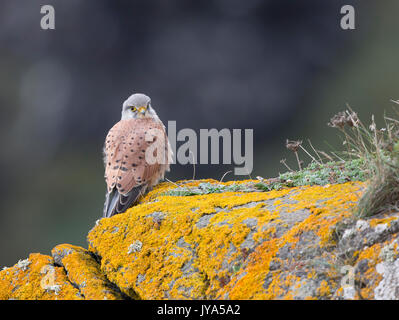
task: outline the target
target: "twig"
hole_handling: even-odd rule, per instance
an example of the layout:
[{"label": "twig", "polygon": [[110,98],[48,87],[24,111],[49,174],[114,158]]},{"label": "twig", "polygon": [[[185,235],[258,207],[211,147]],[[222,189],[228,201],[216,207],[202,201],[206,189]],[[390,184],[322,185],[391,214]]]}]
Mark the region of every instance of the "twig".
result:
[{"label": "twig", "polygon": [[332,152],[331,152],[333,155],[343,162],[345,162],[345,160],[338,156],[336,153]]},{"label": "twig", "polygon": [[310,157],[313,158],[311,159],[317,163],[317,164],[321,165],[321,163],[314,158],[304,147],[303,148],[301,144],[299,147]]},{"label": "twig", "polygon": [[296,152],[294,152],[296,157],[299,168],[299,170],[303,170],[302,169],[300,161],[298,154],[298,152],[294,151]]},{"label": "twig", "polygon": [[399,121],[395,119],[388,117],[383,117],[386,119],[394,122],[399,123]]},{"label": "twig", "polygon": [[178,185],[167,178],[164,179],[178,187],[182,187]]},{"label": "twig", "polygon": [[322,159],[317,151],[313,146],[309,138],[308,141],[308,142],[311,147],[315,153],[318,157],[321,163],[323,164],[323,163]]},{"label": "twig", "polygon": [[193,160],[193,176],[192,180],[195,180],[195,172],[196,174],[195,168],[196,170],[195,165],[195,158],[193,152],[190,150],[189,149],[189,153],[192,154]]},{"label": "twig", "polygon": [[296,172],[290,168],[286,163],[286,159],[282,159],[281,161],[280,159],[280,163],[284,165],[289,171],[294,172]]},{"label": "twig", "polygon": [[326,152],[319,150],[320,153],[324,156],[331,161],[333,161],[335,160],[326,153]]},{"label": "twig", "polygon": [[232,172],[232,170],[225,172],[223,176],[221,178],[219,182],[222,182],[224,178],[227,174]]}]

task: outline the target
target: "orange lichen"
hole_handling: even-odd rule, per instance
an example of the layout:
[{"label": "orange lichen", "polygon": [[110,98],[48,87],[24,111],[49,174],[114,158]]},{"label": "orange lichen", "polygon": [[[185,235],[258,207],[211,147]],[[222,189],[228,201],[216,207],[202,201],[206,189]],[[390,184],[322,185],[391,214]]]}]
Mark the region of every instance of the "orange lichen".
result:
[{"label": "orange lichen", "polygon": [[[126,297],[148,299],[296,299],[333,298],[344,294],[340,285],[340,266],[333,235],[336,224],[351,215],[362,191],[364,184],[357,182],[324,186],[305,186],[265,192],[226,192],[187,196],[171,196],[164,193],[179,187],[197,187],[201,183],[224,185],[257,183],[253,180],[227,182],[223,183],[213,180],[199,180],[160,184],[142,199],[138,205],[121,214],[108,218],[101,219],[88,235],[89,250],[66,244],[57,246],[52,252],[53,258],[36,254],[31,255],[28,262],[21,263],[0,272],[0,299],[14,298],[19,299],[118,299]],[[351,264],[366,259],[370,262],[363,276],[370,285],[361,289],[355,298],[371,298],[381,276],[376,273],[375,266],[380,260],[381,248],[394,240],[390,239],[382,244],[376,244],[354,253]],[[370,219],[370,225],[393,222],[393,217]],[[48,274],[55,276],[48,281]],[[392,246],[396,253],[398,246]],[[364,279],[356,279],[361,284]]]},{"label": "orange lichen", "polygon": [[[299,240],[301,234],[305,231],[314,231],[320,238],[319,246],[324,246],[328,244],[333,231],[332,228],[342,218],[350,215],[350,209],[356,202],[357,197],[353,195],[358,191],[361,184],[353,183],[348,183],[341,185],[333,185],[326,187],[315,186],[309,187],[293,188],[291,199],[297,200],[297,203],[279,206],[279,210],[285,209],[295,214],[298,210],[307,209],[311,212],[307,218],[297,223],[292,227],[280,238],[267,241],[258,246],[252,255],[249,263],[245,270],[245,274],[236,281],[232,281],[229,287],[223,289],[220,294],[222,295],[228,292],[231,299],[273,299],[279,296],[280,292],[279,286],[280,280],[274,276],[273,281],[266,291],[262,286],[263,282],[259,280],[265,278],[269,271],[269,264],[272,259],[282,247],[286,244],[296,245]],[[330,260],[334,260],[334,255]]]},{"label": "orange lichen", "polygon": [[359,253],[356,263],[364,259],[368,259],[368,266],[366,271],[362,274],[362,278],[356,280],[362,283],[367,282],[369,285],[360,289],[360,297],[358,291],[355,298],[368,299],[374,299],[374,290],[377,285],[382,278],[383,277],[374,270],[376,266],[381,260],[380,253],[383,246],[389,243],[388,241],[383,244],[378,243],[370,247],[364,249]]},{"label": "orange lichen", "polygon": [[30,255],[28,259],[21,261],[15,265],[0,272],[0,300],[9,299],[32,300],[36,299],[49,300],[81,299],[83,298],[78,289],[75,288],[68,279],[63,268],[54,265],[54,260],[50,257],[36,253]]},{"label": "orange lichen", "polygon": [[90,254],[88,251],[80,247],[74,246],[67,244],[63,244],[55,247],[52,251],[53,256],[59,257],[60,262],[64,267],[66,269],[69,280],[74,284],[79,287],[81,293],[86,299],[93,300],[106,300],[123,299],[122,295],[117,290],[113,289],[111,284],[100,270],[100,266]]},{"label": "orange lichen", "polygon": [[397,216],[390,216],[386,217],[378,218],[371,219],[370,218],[369,223],[371,227],[375,227],[380,224],[387,224],[389,227],[392,221],[395,221],[399,219],[399,217]]},{"label": "orange lichen", "polygon": [[[165,298],[165,290],[171,296],[178,298],[213,297],[219,289],[225,285],[227,272],[220,266],[232,263],[244,253],[239,248],[252,229],[245,224],[247,218],[255,218],[259,227],[277,219],[279,213],[267,211],[260,202],[286,195],[290,190],[248,193],[242,192],[230,192],[184,197],[159,195],[165,191],[165,186],[162,184],[144,198],[141,205],[130,209],[123,215],[101,220],[99,224],[89,235],[90,250],[97,252],[103,257],[102,265],[103,270],[110,274],[109,279],[116,283],[127,294],[133,288],[143,298]],[[128,246],[138,239],[143,245],[140,251],[129,254]],[[155,212],[163,212],[165,221],[157,225],[150,216]],[[200,218],[211,214],[207,226],[200,228],[196,226]],[[181,269],[187,265],[192,269],[186,277]],[[125,266],[123,272],[115,272],[121,265]],[[252,207],[245,207],[247,203],[256,203]],[[119,229],[115,232],[103,232],[112,229]],[[140,286],[133,285],[141,278]],[[254,238],[261,238],[258,233]],[[129,234],[123,231],[129,229]],[[180,240],[182,246],[177,245]],[[229,250],[233,251],[228,255]]]},{"label": "orange lichen", "polygon": [[331,292],[330,287],[327,281],[326,280],[322,280],[322,281],[319,288],[318,289],[318,294],[322,297],[326,297],[330,296]]},{"label": "orange lichen", "polygon": [[[102,220],[89,234],[89,249],[102,256],[102,270],[127,294],[133,289],[143,299],[166,298],[180,299],[226,297],[237,299],[289,298],[292,293],[279,294],[291,286],[296,290],[300,285],[296,283],[295,277],[284,277],[286,282],[282,285],[277,273],[273,276],[273,280],[267,291],[261,286],[269,270],[269,263],[277,254],[280,248],[287,244],[295,247],[304,231],[314,232],[320,239],[319,246],[333,245],[331,238],[334,225],[344,217],[348,216],[357,199],[361,183],[349,183],[324,187],[316,186],[307,186],[268,192],[228,192],[190,196],[173,196],[161,195],[168,190],[177,187],[171,183],[166,183],[158,186],[143,199],[140,206],[131,208],[125,214]],[[307,210],[308,214],[291,225],[280,214],[282,209],[294,215],[301,210]],[[178,182],[177,185],[195,186],[202,182],[225,184],[210,180],[191,182]],[[139,251],[129,253],[129,246],[138,241],[143,244]],[[256,243],[254,252],[247,252],[244,245],[246,241],[252,241]],[[265,201],[273,199],[275,210],[270,210],[265,205]],[[285,234],[276,238],[277,231],[286,228]],[[162,216],[154,223],[154,212]],[[288,195],[292,201],[287,202],[282,199]]]}]

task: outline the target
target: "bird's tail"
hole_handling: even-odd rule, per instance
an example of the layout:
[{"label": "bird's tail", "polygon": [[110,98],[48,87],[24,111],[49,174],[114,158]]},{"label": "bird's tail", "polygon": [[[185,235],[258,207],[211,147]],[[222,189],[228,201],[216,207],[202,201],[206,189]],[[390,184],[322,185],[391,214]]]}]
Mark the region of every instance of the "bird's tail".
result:
[{"label": "bird's tail", "polygon": [[111,192],[107,192],[106,194],[103,212],[103,217],[108,217],[112,216],[112,212],[114,209],[119,196],[118,192],[116,188],[114,188]]},{"label": "bird's tail", "polygon": [[103,217],[110,217],[114,215],[125,211],[132,206],[136,204],[141,195],[145,193],[147,186],[145,185],[139,185],[141,186],[134,187],[128,194],[124,195],[118,192],[117,188],[113,188],[111,192],[107,192],[105,200],[103,213]]}]

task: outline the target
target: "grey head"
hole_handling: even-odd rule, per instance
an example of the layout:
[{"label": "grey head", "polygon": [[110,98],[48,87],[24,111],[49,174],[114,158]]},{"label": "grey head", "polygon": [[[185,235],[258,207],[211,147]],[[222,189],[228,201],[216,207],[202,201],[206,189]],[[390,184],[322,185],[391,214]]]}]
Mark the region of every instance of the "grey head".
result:
[{"label": "grey head", "polygon": [[121,119],[123,120],[141,118],[152,118],[159,119],[155,111],[151,105],[151,99],[146,94],[137,93],[130,96],[123,104],[122,111],[122,115]]}]

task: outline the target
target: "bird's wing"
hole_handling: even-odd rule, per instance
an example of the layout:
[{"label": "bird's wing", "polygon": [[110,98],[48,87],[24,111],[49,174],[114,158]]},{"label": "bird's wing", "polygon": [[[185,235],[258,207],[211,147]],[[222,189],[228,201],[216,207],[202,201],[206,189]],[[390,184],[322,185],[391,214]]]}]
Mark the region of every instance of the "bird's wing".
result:
[{"label": "bird's wing", "polygon": [[[135,202],[140,195],[144,193],[148,185],[159,171],[161,164],[157,162],[153,163],[146,160],[146,152],[149,147],[149,151],[156,150],[155,154],[160,150],[166,154],[167,148],[164,143],[167,142],[166,132],[163,125],[151,119],[131,119],[119,121],[109,132],[106,139],[104,151],[105,155],[105,177],[107,185],[108,198],[115,188],[119,197],[115,204],[119,204],[119,210],[125,210]],[[111,199],[107,205],[112,206]]]}]

